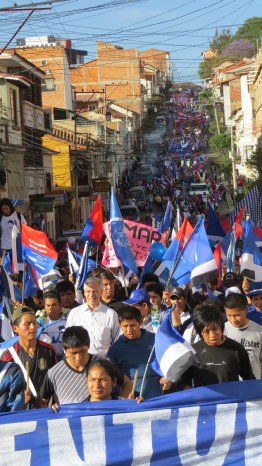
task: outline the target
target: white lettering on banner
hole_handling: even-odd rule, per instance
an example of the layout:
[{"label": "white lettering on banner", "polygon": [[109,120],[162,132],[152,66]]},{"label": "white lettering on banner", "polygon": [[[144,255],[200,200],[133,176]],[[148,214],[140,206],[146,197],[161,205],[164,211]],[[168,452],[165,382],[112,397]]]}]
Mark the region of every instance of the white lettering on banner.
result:
[{"label": "white lettering on banner", "polygon": [[17,465],[23,464],[23,466],[30,466],[31,462],[31,450],[23,450],[15,451],[15,436],[32,432],[36,429],[36,422],[26,422],[22,423],[5,424],[0,427],[0,462],[1,466],[9,466],[10,464]]},{"label": "white lettering on banner", "polygon": [[122,413],[113,415],[113,424],[133,424],[133,457],[132,466],[141,465],[145,466],[150,465],[150,460],[153,453],[152,442],[152,430],[151,425],[153,421],[167,420],[171,418],[171,409],[167,409],[165,410],[160,410],[144,412]]},{"label": "white lettering on banner", "polygon": [[50,458],[50,466],[63,466],[68,463],[70,457],[70,464],[76,466],[89,465],[104,466],[106,463],[106,449],[104,423],[104,416],[81,417],[82,437],[84,448],[84,461],[81,460],[76,450],[68,420],[66,419],[49,420],[48,423],[49,448]]},{"label": "white lettering on banner", "polygon": [[68,419],[58,419],[54,420],[47,420],[48,427],[49,447],[50,462],[50,466],[63,466],[68,463],[70,458],[70,464],[76,466],[83,466],[85,463],[80,459],[76,449],[71,430],[69,424]]},{"label": "white lettering on banner", "polygon": [[84,447],[84,457],[87,464],[91,466],[104,466],[106,463],[106,444],[105,439],[104,416],[92,416],[88,417],[81,417],[82,431],[82,435]]},{"label": "white lettering on banner", "polygon": [[47,246],[41,243],[37,243],[37,242],[29,238],[28,242],[29,242],[30,247],[35,248],[45,248],[43,249],[47,250]]},{"label": "white lettering on banner", "polygon": [[237,404],[233,403],[231,404],[218,404],[216,408],[215,423],[215,438],[207,454],[203,456],[198,455],[196,450],[197,442],[197,426],[200,407],[180,408],[177,422],[177,428],[178,450],[180,459],[183,466],[201,464],[206,462],[215,466],[221,466],[224,462],[229,450],[232,439],[234,435]]},{"label": "white lettering on banner", "polygon": [[262,446],[262,433],[261,422],[258,422],[260,418],[260,414],[262,409],[262,400],[254,400],[254,401],[246,403],[246,409],[247,431],[246,439],[245,458],[245,466],[261,466]]}]

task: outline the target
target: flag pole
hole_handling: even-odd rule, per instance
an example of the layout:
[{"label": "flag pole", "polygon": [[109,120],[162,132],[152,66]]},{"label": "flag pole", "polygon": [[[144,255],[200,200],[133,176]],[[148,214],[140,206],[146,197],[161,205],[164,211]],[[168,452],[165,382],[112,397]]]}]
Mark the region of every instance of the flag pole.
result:
[{"label": "flag pole", "polygon": [[141,385],[139,397],[142,397],[143,395],[143,390],[146,377],[150,361],[152,357],[153,353],[155,349],[155,342],[152,348],[148,359],[147,362],[143,376]]},{"label": "flag pole", "polygon": [[25,259],[23,262],[23,275],[22,290],[22,305],[24,305],[24,301],[25,287]]},{"label": "flag pole", "polygon": [[123,266],[123,264],[121,261],[121,270],[123,278],[125,291],[126,297],[128,297],[128,292],[127,288],[126,279]]},{"label": "flag pole", "polygon": [[3,266],[4,258],[5,260],[6,250],[3,250],[3,252],[0,263],[0,267],[1,267]]},{"label": "flag pole", "polygon": [[191,237],[199,223],[200,222],[198,222],[195,227],[190,236],[186,242],[181,252],[178,256],[176,260],[173,263],[173,265],[168,278],[165,290],[166,291],[168,290],[169,286],[171,280],[175,270],[177,266],[184,251],[185,247],[186,247],[190,237]]},{"label": "flag pole", "polygon": [[84,263],[85,256],[87,252],[88,248],[88,241],[86,241],[85,244],[83,253],[79,269],[79,273],[76,281],[75,288],[75,292],[77,292],[80,280],[83,267]]}]

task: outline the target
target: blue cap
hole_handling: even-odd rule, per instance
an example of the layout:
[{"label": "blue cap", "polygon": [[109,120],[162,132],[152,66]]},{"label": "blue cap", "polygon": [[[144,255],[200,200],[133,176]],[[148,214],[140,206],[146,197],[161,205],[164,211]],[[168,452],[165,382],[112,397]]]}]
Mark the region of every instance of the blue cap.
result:
[{"label": "blue cap", "polygon": [[256,295],[261,294],[262,294],[262,288],[258,289],[255,289],[251,290],[248,294],[249,297],[251,298]]},{"label": "blue cap", "polygon": [[146,290],[142,289],[135,289],[137,290],[133,290],[128,300],[124,302],[124,303],[132,305],[141,302],[150,302],[150,296]]}]

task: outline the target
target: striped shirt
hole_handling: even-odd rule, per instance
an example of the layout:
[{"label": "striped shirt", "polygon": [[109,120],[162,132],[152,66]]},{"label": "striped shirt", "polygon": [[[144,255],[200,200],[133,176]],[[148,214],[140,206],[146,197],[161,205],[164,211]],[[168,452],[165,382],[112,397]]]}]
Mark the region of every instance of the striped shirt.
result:
[{"label": "striped shirt", "polygon": [[72,368],[65,359],[64,359],[50,369],[48,371],[40,391],[40,396],[48,401],[54,393],[58,396],[59,404],[79,403],[83,401],[88,397],[89,393],[87,387],[87,372],[90,362],[100,358],[99,356],[90,354],[89,361],[83,370],[79,371]]}]

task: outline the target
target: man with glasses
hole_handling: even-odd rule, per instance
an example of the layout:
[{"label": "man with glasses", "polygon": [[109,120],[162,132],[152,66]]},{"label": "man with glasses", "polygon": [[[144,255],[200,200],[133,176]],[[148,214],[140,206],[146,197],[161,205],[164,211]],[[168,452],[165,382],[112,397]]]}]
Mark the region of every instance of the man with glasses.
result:
[{"label": "man with glasses", "polygon": [[114,310],[104,304],[100,301],[103,289],[103,283],[101,279],[97,277],[88,277],[84,284],[84,293],[85,303],[82,305],[72,309],[68,317],[66,327],[70,327],[76,325],[84,327],[88,332],[91,340],[90,351],[93,354],[98,354],[101,356],[105,356],[110,346],[119,336],[120,328],[119,330],[117,314]]}]

